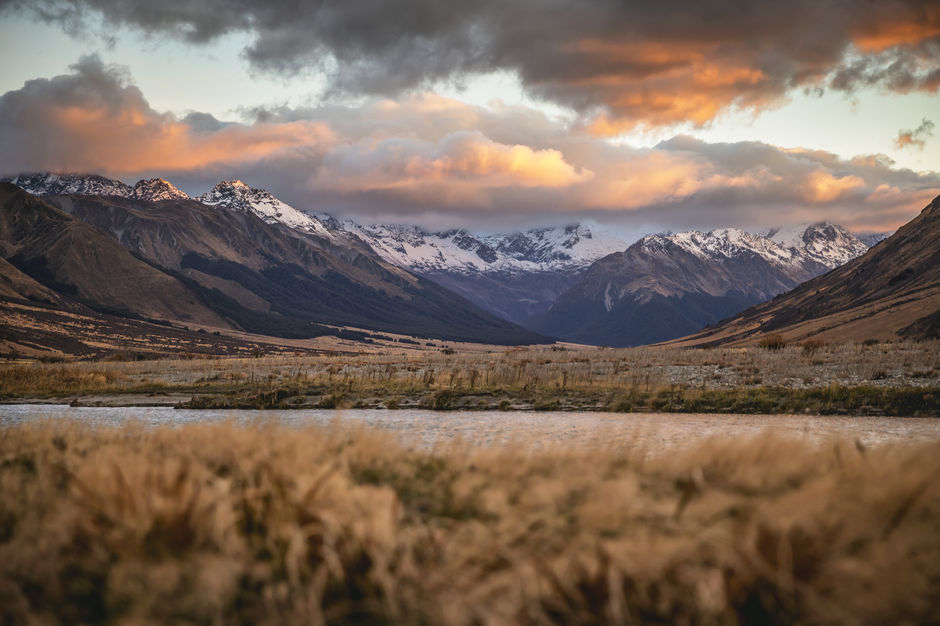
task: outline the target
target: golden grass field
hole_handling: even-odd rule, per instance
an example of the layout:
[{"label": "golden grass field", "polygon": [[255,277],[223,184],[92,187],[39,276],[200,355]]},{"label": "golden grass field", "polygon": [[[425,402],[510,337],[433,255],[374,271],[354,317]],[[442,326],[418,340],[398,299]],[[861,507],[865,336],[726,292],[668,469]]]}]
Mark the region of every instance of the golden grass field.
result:
[{"label": "golden grass field", "polygon": [[194,408],[353,408],[521,409],[695,412],[875,414],[940,416],[940,341],[851,344],[821,344],[817,342],[737,348],[689,349],[658,347],[615,349],[559,346],[505,349],[491,352],[448,350],[381,354],[130,361],[118,353],[111,361],[0,364],[0,400],[44,399],[83,402],[86,396],[109,395],[111,403],[184,403]]},{"label": "golden grass field", "polygon": [[865,448],[842,440],[815,444],[768,434],[754,439],[711,440],[681,452],[652,456],[600,446],[546,449],[445,447],[430,451],[404,447],[393,437],[369,431],[204,424],[173,428],[93,428],[66,421],[26,424],[3,429],[0,444],[0,623],[84,623],[317,624],[330,623],[479,624],[663,623],[690,624],[912,624],[937,622],[940,608],[940,443]]}]

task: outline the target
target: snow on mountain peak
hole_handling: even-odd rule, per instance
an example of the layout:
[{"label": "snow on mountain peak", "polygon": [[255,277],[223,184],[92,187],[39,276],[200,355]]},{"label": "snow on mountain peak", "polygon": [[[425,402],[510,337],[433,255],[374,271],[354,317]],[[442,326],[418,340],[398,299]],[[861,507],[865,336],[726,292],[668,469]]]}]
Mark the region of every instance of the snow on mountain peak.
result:
[{"label": "snow on mountain peak", "polygon": [[333,233],[319,220],[283,202],[265,190],[250,187],[245,183],[238,179],[229,181],[221,181],[212,190],[197,198],[203,204],[252,213],[267,223],[279,223],[301,231],[333,239]]},{"label": "snow on mountain peak", "polygon": [[151,178],[138,181],[129,195],[130,198],[134,199],[150,201],[156,201],[180,199],[189,199],[189,196],[171,183],[161,178]]},{"label": "snow on mountain peak", "polygon": [[744,254],[755,254],[777,265],[796,265],[812,262],[832,269],[864,253],[868,249],[867,245],[840,226],[825,222],[794,227],[773,229],[764,234],[754,234],[738,228],[715,229],[705,233],[693,230],[667,235],[650,235],[641,240],[643,247],[652,252],[663,250],[669,242],[703,259],[720,257],[734,258]]},{"label": "snow on mountain peak", "polygon": [[593,230],[584,225],[571,225],[549,228],[537,228],[522,232],[491,234],[477,234],[465,229],[431,232],[413,226],[393,225],[362,225],[346,220],[342,227],[365,241],[384,259],[396,265],[420,272],[433,271],[451,271],[470,274],[496,272],[510,273],[551,270],[566,271],[586,267],[596,260],[610,253],[623,250],[628,243],[615,234],[601,230]]},{"label": "snow on mountain peak", "polygon": [[834,268],[866,252],[869,246],[839,225],[828,222],[818,222],[783,228],[779,228],[769,231],[766,236],[780,245],[798,252],[829,268]]},{"label": "snow on mountain peak", "polygon": [[3,179],[3,182],[9,182],[19,187],[30,194],[38,196],[68,194],[95,195],[110,195],[124,197],[128,197],[132,191],[131,187],[120,181],[109,179],[99,175],[81,174],[59,174],[47,172],[25,173]]}]

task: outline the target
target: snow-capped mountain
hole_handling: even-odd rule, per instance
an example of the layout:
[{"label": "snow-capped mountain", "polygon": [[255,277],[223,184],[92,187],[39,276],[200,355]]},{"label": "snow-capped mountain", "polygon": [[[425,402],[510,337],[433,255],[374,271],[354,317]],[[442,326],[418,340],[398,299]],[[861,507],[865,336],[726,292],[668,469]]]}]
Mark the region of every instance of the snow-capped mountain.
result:
[{"label": "snow-capped mountain", "polygon": [[137,182],[130,193],[127,197],[138,200],[155,201],[187,199],[191,198],[186,193],[180,190],[171,183],[161,178],[150,178],[152,179],[141,180]]},{"label": "snow-capped mountain", "polygon": [[19,187],[30,194],[39,196],[48,195],[73,194],[129,197],[133,190],[130,186],[122,182],[97,175],[85,174],[60,174],[44,172],[22,174],[2,179],[2,182],[9,182]]},{"label": "snow-capped mountain", "polygon": [[82,174],[32,173],[19,175],[3,179],[3,182],[9,182],[33,195],[46,196],[68,194],[102,196],[115,196],[138,200],[155,201],[177,199],[189,199],[188,195],[163,178],[142,179],[132,187],[120,181],[97,175]]},{"label": "snow-capped mountain", "polygon": [[[839,226],[825,222],[772,230],[760,235],[734,228],[647,236],[627,248],[628,240],[595,225],[580,224],[499,234],[479,234],[463,229],[435,232],[404,225],[365,225],[300,211],[267,192],[234,180],[222,182],[195,200],[220,210],[248,212],[271,224],[279,224],[329,240],[334,254],[347,254],[351,258],[371,248],[384,261],[429,278],[503,318],[520,323],[535,316],[530,326],[536,330],[567,338],[598,343],[645,343],[681,335],[787,290],[808,279],[840,265],[866,251],[869,246]],[[186,200],[188,196],[164,179],[141,180],[132,188],[121,182],[90,175],[30,174],[13,178],[12,182],[37,195],[73,194],[115,195],[142,200]],[[634,323],[630,331],[610,331],[603,321],[593,332],[584,316],[622,315],[616,311],[659,299],[667,299],[674,308],[667,314],[652,310],[652,318]],[[662,328],[654,333],[640,331],[651,319]]]},{"label": "snow-capped mountain", "polygon": [[668,235],[649,235],[638,242],[647,247],[661,245],[661,239],[667,239],[681,248],[701,258],[732,258],[740,255],[755,254],[772,264],[788,267],[803,268],[810,272],[816,272],[816,265],[831,270],[866,252],[870,246],[840,226],[827,221],[791,227],[770,229],[765,235],[755,234],[736,228],[717,229],[704,233],[694,230]]},{"label": "snow-capped mountain", "polygon": [[[0,186],[0,265],[5,267],[0,296],[37,298],[46,304],[150,320],[164,320],[173,325],[208,327],[296,339],[335,334],[337,325],[453,341],[514,344],[539,343],[546,339],[488,313],[438,285],[381,260],[357,240],[358,248],[351,248],[321,237],[307,236],[278,224],[268,224],[252,215],[184,199],[156,201],[123,199],[112,196],[60,195],[39,199],[9,183]],[[21,335],[35,341],[35,329],[26,329]]]},{"label": "snow-capped mountain", "polygon": [[196,198],[204,204],[234,210],[251,212],[267,223],[280,223],[300,231],[330,238],[334,235],[320,220],[289,205],[280,200],[266,190],[253,188],[239,180],[221,181],[210,191]]},{"label": "snow-capped mountain", "polygon": [[519,322],[546,309],[558,296],[575,283],[582,272],[594,261],[626,246],[626,241],[611,231],[582,224],[498,234],[475,234],[465,229],[431,232],[413,226],[379,225],[364,226],[350,221],[339,223],[326,220],[326,224],[356,235],[387,261],[431,279],[463,296],[487,310],[512,321]]},{"label": "snow-capped mountain", "polygon": [[525,325],[539,332],[575,341],[615,346],[636,345],[667,340],[685,335],[790,289],[867,251],[867,245],[838,225],[819,223],[799,228],[774,230],[763,236],[734,228],[713,230],[707,233],[690,231],[669,235],[650,235],[642,238],[624,251],[609,255],[595,262],[572,288],[560,295],[547,311],[528,320]]},{"label": "snow-capped mountain", "polygon": [[610,231],[577,224],[553,228],[542,228],[506,234],[475,234],[464,229],[435,232],[429,232],[414,226],[376,225],[363,226],[346,220],[341,227],[355,234],[365,241],[381,256],[388,261],[419,272],[443,271],[469,274],[556,271],[568,271],[586,267],[599,258],[625,247],[626,241]]},{"label": "snow-capped mountain", "polygon": [[831,269],[840,266],[867,251],[870,246],[840,226],[827,222],[819,222],[794,227],[773,229],[766,234],[767,238],[780,245],[790,249]]}]

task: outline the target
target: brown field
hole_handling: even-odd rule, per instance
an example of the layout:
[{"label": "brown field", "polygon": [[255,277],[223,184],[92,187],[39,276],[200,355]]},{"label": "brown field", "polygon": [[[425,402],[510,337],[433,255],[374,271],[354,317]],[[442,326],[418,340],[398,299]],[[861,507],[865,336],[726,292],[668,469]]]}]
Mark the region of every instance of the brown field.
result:
[{"label": "brown field", "polygon": [[934,622],[940,613],[940,452],[938,444],[865,448],[839,440],[816,445],[769,434],[755,439],[713,440],[680,452],[658,456],[600,447],[541,450],[449,447],[430,452],[406,448],[387,435],[361,431],[195,425],[178,428],[92,428],[61,422],[8,427],[0,438],[0,608],[2,623],[271,623],[559,624],[576,623],[818,623],[861,624]]},{"label": "brown field", "polygon": [[0,364],[0,397],[8,401],[52,399],[90,403],[186,404],[191,407],[294,408],[314,407],[587,410],[775,413],[798,412],[858,414],[940,415],[940,341],[850,344],[788,343],[782,339],[756,347],[700,349],[657,347],[611,349],[564,346],[465,351],[452,348],[378,354],[343,354],[247,358],[129,361],[119,352],[110,361]]}]

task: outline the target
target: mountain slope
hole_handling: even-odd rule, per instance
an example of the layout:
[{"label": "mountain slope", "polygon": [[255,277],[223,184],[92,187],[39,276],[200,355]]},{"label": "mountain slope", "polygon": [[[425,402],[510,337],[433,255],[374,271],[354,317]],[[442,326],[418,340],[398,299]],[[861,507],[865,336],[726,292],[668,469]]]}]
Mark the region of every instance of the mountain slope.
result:
[{"label": "mountain slope", "polygon": [[736,229],[722,229],[705,233],[691,231],[670,235],[649,235],[625,250],[605,257],[594,263],[575,286],[560,296],[548,311],[527,321],[526,326],[543,333],[575,341],[604,345],[623,346],[659,342],[688,334],[782,292],[864,250],[865,245],[837,225],[822,223],[809,226],[794,234],[786,233],[778,241]]},{"label": "mountain slope", "polygon": [[770,301],[748,309],[732,319],[679,341],[684,345],[751,342],[767,332],[780,332],[788,340],[797,341],[811,337],[829,341],[858,341],[871,338],[890,340],[902,337],[914,339],[940,338],[940,196],[937,196],[917,217],[863,255]]},{"label": "mountain slope", "polygon": [[432,282],[384,262],[360,242],[347,246],[345,240],[315,236],[284,225],[279,220],[264,221],[253,211],[233,210],[189,200],[140,201],[113,196],[75,196],[49,196],[50,203],[110,234],[135,255],[168,272],[201,296],[217,314],[247,332],[294,338],[313,337],[334,332],[323,325],[346,326],[461,341],[492,343],[534,343],[544,338],[494,316]]},{"label": "mountain slope", "polygon": [[[176,279],[131,254],[110,236],[10,184],[0,183],[0,255],[19,272],[9,278],[21,296],[48,301],[73,300],[96,310],[148,318],[226,326],[222,318],[207,307],[198,295]],[[32,281],[24,281],[22,275],[28,276]],[[38,291],[35,283],[45,288]],[[49,291],[59,294],[53,298]]]}]

